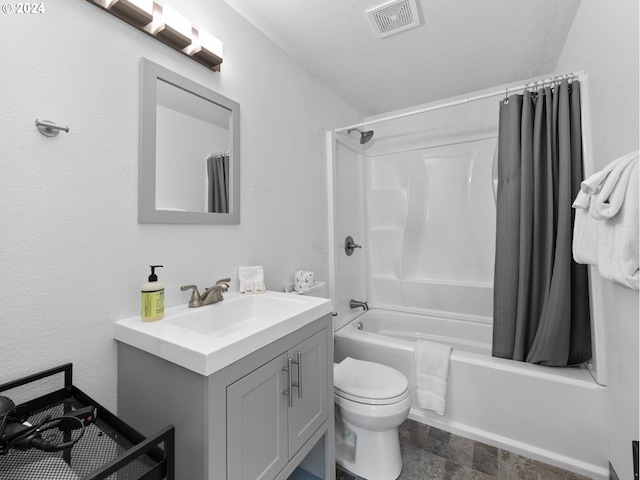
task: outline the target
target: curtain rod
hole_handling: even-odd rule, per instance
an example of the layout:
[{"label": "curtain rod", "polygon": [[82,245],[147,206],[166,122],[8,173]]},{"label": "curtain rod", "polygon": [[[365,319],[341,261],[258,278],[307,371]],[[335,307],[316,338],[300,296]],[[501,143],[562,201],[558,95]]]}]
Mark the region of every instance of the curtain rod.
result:
[{"label": "curtain rod", "polygon": [[358,128],[423,113],[451,107],[501,95],[507,96],[511,93],[522,91],[528,88],[535,88],[544,86],[558,82],[565,79],[579,79],[585,75],[585,71],[580,71],[556,76],[541,80],[532,81],[519,86],[502,89],[489,93],[463,99],[420,109],[391,116],[381,118],[361,123],[335,129],[335,133],[339,133],[354,128]]}]

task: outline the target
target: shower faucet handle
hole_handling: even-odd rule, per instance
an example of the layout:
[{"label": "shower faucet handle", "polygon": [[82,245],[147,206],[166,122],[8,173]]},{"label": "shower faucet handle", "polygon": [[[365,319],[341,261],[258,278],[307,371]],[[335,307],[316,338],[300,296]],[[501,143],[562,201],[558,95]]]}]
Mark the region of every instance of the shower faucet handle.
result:
[{"label": "shower faucet handle", "polygon": [[345,251],[348,256],[351,256],[353,253],[355,248],[362,248],[361,245],[356,244],[351,236],[347,236],[345,240]]}]

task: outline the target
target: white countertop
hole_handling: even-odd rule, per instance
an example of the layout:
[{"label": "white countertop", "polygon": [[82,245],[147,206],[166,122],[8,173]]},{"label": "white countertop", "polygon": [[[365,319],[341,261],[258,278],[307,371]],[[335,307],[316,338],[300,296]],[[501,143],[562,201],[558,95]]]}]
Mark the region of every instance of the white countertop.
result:
[{"label": "white countertop", "polygon": [[225,294],[222,302],[196,308],[189,308],[186,304],[166,309],[164,319],[145,323],[139,315],[115,322],[115,339],[205,376],[210,375],[266,345],[287,335],[332,311],[332,302],[328,299],[268,291],[262,294],[241,294],[236,292]]}]

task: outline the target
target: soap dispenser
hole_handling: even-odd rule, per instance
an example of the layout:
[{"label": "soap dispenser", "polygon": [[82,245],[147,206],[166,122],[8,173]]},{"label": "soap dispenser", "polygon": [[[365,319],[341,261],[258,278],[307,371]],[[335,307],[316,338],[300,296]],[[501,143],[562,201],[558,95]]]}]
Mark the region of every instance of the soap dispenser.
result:
[{"label": "soap dispenser", "polygon": [[164,267],[161,265],[151,265],[151,274],[148,278],[148,282],[144,283],[141,288],[141,316],[144,321],[153,321],[162,319],[164,315],[164,285],[158,281],[158,277],[155,273],[156,268]]}]

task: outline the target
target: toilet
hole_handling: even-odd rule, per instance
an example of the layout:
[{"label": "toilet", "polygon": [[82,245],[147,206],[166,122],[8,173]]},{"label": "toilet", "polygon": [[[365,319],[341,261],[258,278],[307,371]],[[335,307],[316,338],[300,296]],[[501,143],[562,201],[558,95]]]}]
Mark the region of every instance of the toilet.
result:
[{"label": "toilet", "polygon": [[408,416],[412,401],[407,378],[397,370],[381,364],[346,357],[342,362],[334,364],[334,394],[336,425],[336,463],[353,473],[368,480],[394,480],[401,474],[402,464],[398,432],[398,427]]}]

